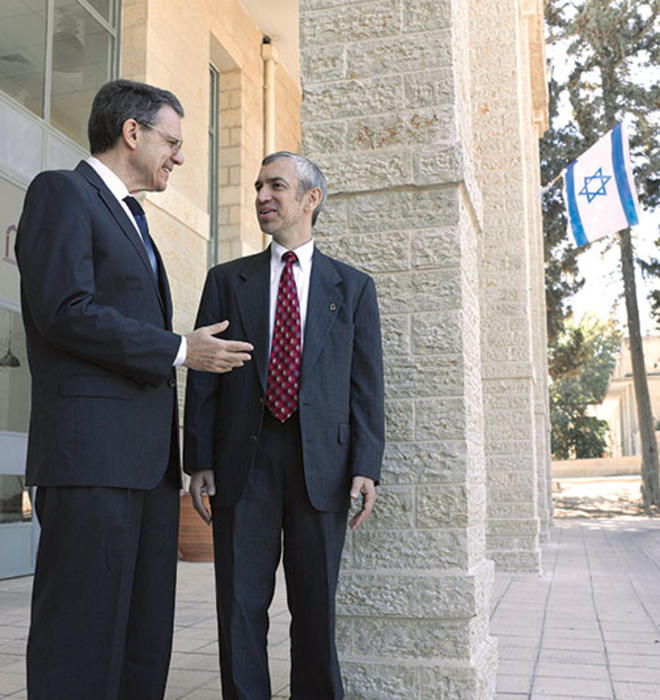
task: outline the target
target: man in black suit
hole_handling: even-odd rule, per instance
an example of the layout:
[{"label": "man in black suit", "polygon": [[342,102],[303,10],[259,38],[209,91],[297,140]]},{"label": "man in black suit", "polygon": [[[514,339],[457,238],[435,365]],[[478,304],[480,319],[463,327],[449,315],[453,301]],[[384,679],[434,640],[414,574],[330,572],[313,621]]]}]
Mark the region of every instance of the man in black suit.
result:
[{"label": "man in black suit", "polygon": [[172,93],[144,84],[121,80],[104,85],[94,99],[88,129],[92,156],[72,170],[40,173],[28,188],[17,235],[16,254],[21,275],[21,297],[32,383],[32,395],[26,483],[38,486],[35,508],[42,528],[33,589],[32,614],[27,653],[28,697],[32,700],[155,700],[163,697],[171,649],[176,564],[180,473],[175,368],[179,364],[209,372],[226,372],[250,359],[251,345],[214,338],[228,323],[215,323],[183,337],[171,331],[172,303],[164,265],[150,236],[142,208],[130,193],[165,190],[172,170],[183,163],[181,148],[182,105]]},{"label": "man in black suit", "polygon": [[291,612],[291,697],[295,700],[324,700],[344,697],[335,644],[335,594],[350,499],[362,496],[362,508],[350,523],[354,529],[372,510],[384,444],[383,383],[379,317],[373,280],[365,274],[315,250],[311,230],[326,197],[327,183],[317,166],[303,156],[281,151],[264,159],[256,184],[256,210],[262,231],[273,236],[272,245],[262,253],[214,267],[207,277],[197,321],[202,326],[219,313],[231,320],[228,337],[247,337],[254,347],[252,363],[223,376],[189,371],[185,415],[184,468],[192,474],[191,491],[197,510],[208,523],[212,520],[202,501],[203,489],[211,495],[223,697],[227,700],[267,700],[271,695],[266,648],[268,616],[282,544],[289,607]]}]

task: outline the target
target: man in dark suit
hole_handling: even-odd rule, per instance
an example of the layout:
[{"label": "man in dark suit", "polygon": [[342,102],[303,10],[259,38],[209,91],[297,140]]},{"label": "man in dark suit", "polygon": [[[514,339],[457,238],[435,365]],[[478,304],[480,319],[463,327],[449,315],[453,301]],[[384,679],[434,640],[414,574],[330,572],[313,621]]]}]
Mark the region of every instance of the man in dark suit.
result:
[{"label": "man in dark suit", "polygon": [[200,326],[220,313],[231,321],[228,337],[245,337],[254,345],[253,362],[223,377],[189,371],[185,415],[184,468],[192,474],[191,491],[197,510],[208,523],[212,520],[202,501],[202,490],[211,494],[223,696],[226,700],[267,700],[271,695],[266,649],[268,615],[282,543],[291,625],[291,697],[295,700],[324,700],[344,697],[335,644],[335,594],[350,499],[362,496],[362,508],[350,524],[355,528],[371,513],[384,443],[383,384],[379,318],[374,283],[369,276],[315,250],[311,230],[327,194],[326,180],[316,165],[296,153],[278,152],[264,159],[256,184],[256,210],[262,231],[273,236],[272,245],[262,253],[214,267],[207,277],[197,321]]},{"label": "man in dark suit", "polygon": [[214,338],[228,323],[217,323],[183,337],[172,332],[172,302],[163,262],[150,236],[142,208],[129,193],[165,190],[171,171],[183,162],[181,147],[182,106],[172,93],[144,84],[120,80],[104,85],[94,99],[88,128],[92,157],[72,170],[40,173],[29,187],[17,232],[16,254],[21,275],[21,297],[32,383],[32,395],[26,483],[37,486],[36,511],[42,528],[33,589],[32,614],[27,653],[28,697],[32,700],[155,700],[163,697],[171,649],[174,598],[180,476],[175,366],[180,364],[209,372],[225,372],[248,361],[251,345]]}]

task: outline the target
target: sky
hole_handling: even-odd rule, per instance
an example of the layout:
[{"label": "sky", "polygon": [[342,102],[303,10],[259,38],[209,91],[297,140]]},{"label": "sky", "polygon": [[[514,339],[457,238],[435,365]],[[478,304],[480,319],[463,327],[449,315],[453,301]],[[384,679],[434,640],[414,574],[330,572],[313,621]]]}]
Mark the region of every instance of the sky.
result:
[{"label": "sky", "polygon": [[[572,305],[575,319],[578,320],[587,313],[595,313],[599,318],[607,319],[613,314],[620,322],[625,334],[627,335],[627,317],[623,295],[623,283],[620,270],[620,249],[618,243],[618,233],[590,243],[578,258],[580,273],[585,279],[585,284],[581,291],[573,297]],[[635,255],[639,257],[660,257],[660,252],[653,241],[658,237],[657,228],[658,213],[641,211],[640,224],[631,229]],[[655,327],[647,294],[658,284],[657,277],[653,284],[643,279],[638,266],[636,266],[637,297],[640,315],[641,334],[660,334],[660,329]]]},{"label": "sky", "polygon": [[[620,249],[618,243],[618,234],[613,234],[590,244],[578,258],[580,274],[586,279],[582,290],[574,296],[571,303],[576,321],[588,313],[595,313],[599,318],[608,319],[612,314],[620,321],[622,328],[627,336],[627,317],[623,295],[623,283],[620,270]],[[640,210],[640,224],[631,229],[634,252],[637,257],[646,258],[652,257],[660,258],[660,251],[654,241],[659,237],[658,224],[660,212],[648,212]],[[642,278],[640,268],[636,265],[637,296],[642,334],[660,334],[660,330],[651,315],[648,293],[660,283],[657,278],[650,283]],[[571,68],[571,62],[565,52],[567,44],[547,44],[547,56],[554,75],[560,82],[565,80]],[[653,84],[660,80],[660,67],[640,67],[639,82]],[[565,123],[572,121],[570,102],[566,99],[560,102],[559,110],[560,120]],[[561,181],[554,186],[561,187]]]}]

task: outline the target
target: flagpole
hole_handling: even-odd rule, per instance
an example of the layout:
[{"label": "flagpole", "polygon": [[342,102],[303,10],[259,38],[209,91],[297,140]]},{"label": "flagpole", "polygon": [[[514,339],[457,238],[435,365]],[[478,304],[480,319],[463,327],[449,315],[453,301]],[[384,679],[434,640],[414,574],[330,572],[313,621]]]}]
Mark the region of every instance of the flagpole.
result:
[{"label": "flagpole", "polygon": [[620,248],[630,347],[636,404],[642,451],[642,497],[644,508],[653,505],[660,505],[660,476],[657,441],[655,436],[643,349],[636,289],[634,259],[630,228],[620,231]]}]

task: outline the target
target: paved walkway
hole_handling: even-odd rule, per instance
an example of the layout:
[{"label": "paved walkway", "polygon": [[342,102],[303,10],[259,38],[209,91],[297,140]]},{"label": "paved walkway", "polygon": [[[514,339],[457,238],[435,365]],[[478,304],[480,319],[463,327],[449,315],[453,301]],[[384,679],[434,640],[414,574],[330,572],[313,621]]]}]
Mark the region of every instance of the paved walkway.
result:
[{"label": "paved walkway", "polygon": [[[660,696],[660,519],[633,518],[607,519],[558,519],[553,529],[552,541],[544,546],[544,575],[498,573],[493,598],[492,633],[498,636],[500,661],[497,682],[497,700],[658,700]],[[166,699],[219,700],[212,565],[180,563],[174,648]],[[0,582],[0,698],[26,698],[23,659],[29,605],[30,577]],[[274,697],[288,698],[288,614],[281,580],[271,611],[271,630],[269,650]]]}]

